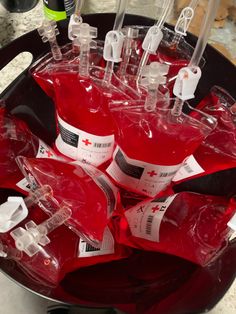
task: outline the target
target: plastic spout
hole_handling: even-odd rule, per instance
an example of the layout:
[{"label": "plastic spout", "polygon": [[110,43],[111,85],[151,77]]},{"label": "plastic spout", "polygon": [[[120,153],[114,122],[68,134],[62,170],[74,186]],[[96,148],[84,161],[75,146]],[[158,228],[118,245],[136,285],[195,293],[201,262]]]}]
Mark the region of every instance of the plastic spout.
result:
[{"label": "plastic spout", "polygon": [[89,62],[90,48],[96,48],[96,43],[93,39],[97,37],[97,28],[93,27],[86,23],[82,23],[81,25],[75,25],[73,28],[73,33],[75,37],[74,43],[75,41],[80,47],[80,56],[79,69],[79,73],[81,76],[88,77],[89,75]]},{"label": "plastic spout", "polygon": [[148,91],[145,103],[145,110],[148,112],[152,112],[156,110],[156,106],[158,98],[158,90],[160,85],[166,83],[166,75],[168,74],[169,70],[169,66],[164,64],[161,64],[157,62],[154,62],[149,65],[143,68],[142,74],[141,85],[147,88]]},{"label": "plastic spout", "polygon": [[45,246],[51,242],[47,235],[54,230],[66,222],[70,218],[71,214],[71,210],[67,207],[63,207],[53,215],[42,223],[37,226],[33,221],[29,221],[25,226],[25,229],[21,227],[14,230],[10,233],[15,241],[15,245],[18,250],[25,253],[31,257],[38,253],[40,250],[41,246]]},{"label": "plastic spout", "polygon": [[164,24],[170,13],[172,8],[173,8],[173,1],[171,0],[165,0],[163,6],[163,7],[160,18],[159,19],[148,31],[144,39],[142,46],[144,52],[140,61],[139,66],[137,71],[137,75],[136,82],[137,80],[137,85],[139,84],[143,67],[145,67],[148,61],[150,54],[156,54],[156,52],[163,38],[163,34],[162,29]]},{"label": "plastic spout", "polygon": [[114,66],[115,61],[117,63],[122,61],[121,54],[124,41],[124,36],[122,32],[113,30],[114,31],[109,31],[106,35],[103,54],[103,58],[107,61],[107,63],[103,80],[103,83],[110,85]]},{"label": "plastic spout", "polygon": [[38,29],[38,32],[41,37],[43,42],[49,42],[50,45],[53,58],[58,61],[62,59],[62,54],[59,46],[57,42],[56,37],[59,33],[59,30],[57,29],[57,25],[55,21],[51,20],[44,20],[42,24]]}]

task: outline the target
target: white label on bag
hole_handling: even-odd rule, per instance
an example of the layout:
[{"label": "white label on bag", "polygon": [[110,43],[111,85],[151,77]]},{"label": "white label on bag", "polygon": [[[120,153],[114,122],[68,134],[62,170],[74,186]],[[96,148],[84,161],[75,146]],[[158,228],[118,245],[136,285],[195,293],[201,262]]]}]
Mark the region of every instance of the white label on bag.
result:
[{"label": "white label on bag", "polygon": [[159,242],[159,235],[161,223],[164,216],[168,208],[173,201],[177,194],[166,198],[160,198],[151,202],[150,201],[145,203],[143,202],[130,209],[125,212],[125,215],[129,225],[132,235],[136,237],[141,238],[155,242]]},{"label": "white label on bag", "polygon": [[178,171],[174,177],[173,180],[173,182],[175,182],[191,177],[195,175],[200,174],[205,172],[203,168],[199,165],[193,155],[192,155],[187,158],[182,166]]},{"label": "white label on bag", "polygon": [[150,196],[155,197],[158,193],[166,188],[178,170],[180,168],[181,164],[171,166],[157,165],[152,164],[129,158],[118,146],[113,155],[113,161],[105,171],[119,184],[123,186]]},{"label": "white label on bag", "polygon": [[109,229],[107,228],[106,227],[104,234],[103,240],[102,243],[101,248],[94,248],[94,247],[83,240],[81,238],[80,240],[78,252],[78,257],[87,257],[98,256],[102,255],[113,254],[114,252],[114,239]]},{"label": "white label on bag", "polygon": [[57,159],[57,157],[51,148],[41,140],[39,138],[39,146],[38,151],[36,157],[37,158],[46,158]]},{"label": "white label on bag", "polygon": [[25,178],[21,180],[17,183],[16,182],[16,186],[17,186],[24,191],[29,192],[30,190],[30,185],[26,178]]},{"label": "white label on bag", "polygon": [[[41,140],[39,138],[39,144],[38,151],[36,155],[36,158],[44,158],[59,159],[59,157],[57,157],[51,148]],[[17,186],[24,191],[29,192],[30,190],[30,185],[27,180],[28,179],[24,178],[23,179],[19,181],[16,185]]]},{"label": "white label on bag", "polygon": [[105,162],[111,158],[114,146],[114,135],[104,136],[97,136],[86,132],[76,128],[70,125],[64,121],[58,116],[58,120],[60,132],[56,140],[56,146],[59,151],[63,154],[75,160],[79,160],[83,162],[98,166]]}]

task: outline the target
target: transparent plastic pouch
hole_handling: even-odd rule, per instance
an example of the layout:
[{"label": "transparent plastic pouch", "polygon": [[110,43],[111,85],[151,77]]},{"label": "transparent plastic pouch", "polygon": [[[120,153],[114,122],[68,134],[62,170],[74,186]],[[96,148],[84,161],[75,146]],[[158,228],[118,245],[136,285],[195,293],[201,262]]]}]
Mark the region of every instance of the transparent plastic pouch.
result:
[{"label": "transparent plastic pouch", "polygon": [[227,247],[229,239],[233,232],[227,225],[236,212],[236,204],[234,199],[229,200],[223,197],[204,195],[193,193],[183,192],[167,197],[159,198],[142,202],[124,212],[120,219],[114,220],[117,225],[117,237],[118,241],[124,244],[141,249],[175,255],[203,266],[209,263],[220,255],[223,249]]},{"label": "transparent plastic pouch", "polygon": [[18,155],[22,155],[27,157],[46,158],[57,158],[57,157],[53,150],[46,144],[32,133],[26,124],[21,120],[6,112],[5,107],[0,107],[0,168],[0,187],[5,188],[9,188],[13,189],[18,190],[23,193],[27,193],[29,191],[28,184],[24,178],[15,161],[15,159]]},{"label": "transparent plastic pouch", "polygon": [[57,66],[52,71],[51,77],[54,85],[55,99],[58,124],[58,136],[55,143],[56,147],[61,153],[74,160],[82,161],[91,164],[95,166],[99,166],[110,160],[114,149],[114,137],[115,125],[109,110],[109,101],[114,100],[139,99],[139,95],[135,91],[124,84],[113,74],[111,84],[105,84],[103,80],[104,74],[104,69],[96,67],[91,67],[88,78],[78,75],[78,67],[75,63],[74,65]]},{"label": "transparent plastic pouch", "polygon": [[[92,167],[86,167],[86,165],[79,163],[70,163],[54,160],[28,158],[18,157],[17,161],[23,173],[27,179],[32,189],[33,188],[47,184],[52,188],[54,201],[57,204],[65,204],[71,209],[72,213],[66,224],[84,240],[94,246],[100,247],[104,232],[108,222],[109,218],[118,205],[119,199],[118,190],[102,172]],[[43,204],[46,211],[47,211],[48,204]],[[53,213],[48,212],[49,216]]]},{"label": "transparent plastic pouch", "polygon": [[[38,84],[49,97],[54,98],[54,94],[53,83],[51,77],[51,70],[50,69],[51,65],[57,65],[74,63],[79,65],[79,61],[80,57],[79,56],[80,50],[78,46],[78,50],[74,51],[71,42],[61,48],[62,58],[61,60],[54,60],[51,51],[38,60],[31,66],[29,71],[32,76]],[[103,59],[103,49],[104,41],[96,41],[97,47],[91,49],[89,57],[90,59],[89,61],[91,66],[94,65],[102,67],[105,67],[105,63]]]},{"label": "transparent plastic pouch", "polygon": [[117,125],[116,148],[113,154],[113,160],[106,170],[107,172],[118,185],[131,191],[153,197],[166,189],[186,158],[194,152],[201,143],[216,125],[215,120],[208,115],[198,113],[201,117],[201,121],[195,119],[190,116],[183,113],[179,116],[175,116],[172,112],[172,109],[159,109],[160,105],[157,104],[156,110],[149,112],[145,110],[144,103],[127,101],[126,103],[116,102],[111,103],[110,109]]},{"label": "transparent plastic pouch", "polygon": [[[211,92],[203,99],[196,108],[214,117],[217,121],[217,126],[200,145],[193,155],[189,157],[173,179],[174,183],[178,184],[181,182],[199,177],[209,175],[216,172],[236,167],[236,102],[226,91],[217,86],[212,88]],[[193,117],[198,118],[197,113],[193,113]]]}]

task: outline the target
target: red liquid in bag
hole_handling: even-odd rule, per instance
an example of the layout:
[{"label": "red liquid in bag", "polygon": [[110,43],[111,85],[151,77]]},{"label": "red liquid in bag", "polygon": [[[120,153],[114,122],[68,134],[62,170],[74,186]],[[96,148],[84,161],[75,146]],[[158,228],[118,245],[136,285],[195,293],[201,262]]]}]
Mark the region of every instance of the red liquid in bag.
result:
[{"label": "red liquid in bag", "polygon": [[18,190],[23,193],[28,192],[27,184],[23,178],[22,174],[18,166],[15,161],[15,158],[19,155],[30,157],[35,157],[56,158],[56,157],[52,149],[42,141],[34,135],[31,132],[26,124],[22,121],[7,113],[4,108],[0,108],[0,177],[0,187],[5,188],[9,188]]},{"label": "red liquid in bag", "polygon": [[119,86],[114,88],[114,84],[123,84],[114,75],[112,79],[113,84],[109,86],[103,85],[98,77],[104,73],[101,69],[91,69],[97,78],[84,78],[79,76],[77,66],[72,66],[67,68],[58,68],[57,73],[55,70],[51,75],[54,83],[56,106],[58,116],[59,134],[56,140],[56,147],[61,153],[75,160],[78,160],[98,166],[104,163],[110,159],[113,151],[115,126],[108,108],[108,103],[113,100],[131,99],[132,96],[137,97],[136,93],[128,87],[123,86],[124,91],[120,91]]},{"label": "red liquid in bag", "polygon": [[[62,272],[62,267],[64,263],[76,256],[79,240],[77,236],[65,226],[61,226],[53,231],[48,236],[51,242],[45,246],[41,246],[40,251],[31,257],[22,251],[20,260],[16,260],[19,265],[36,280],[47,285],[58,285],[59,281],[64,277],[65,273]],[[25,224],[31,220],[35,222],[38,225],[49,217],[43,212],[41,208],[36,205],[30,208],[27,218],[22,221],[17,227],[25,228]],[[15,248],[15,242],[9,232],[5,233],[0,233],[0,238],[4,244],[11,248]]]},{"label": "red liquid in bag", "polygon": [[119,131],[117,139],[117,147],[113,155],[113,160],[106,171],[119,185],[132,191],[150,196],[154,196],[166,189],[177,171],[186,157],[196,150],[205,137],[210,133],[211,129],[207,124],[203,124],[192,118],[183,114],[179,117],[173,117],[170,109],[160,110],[156,110],[156,112],[146,112],[143,106],[124,106],[120,105],[115,108],[111,108],[113,116],[117,124]]},{"label": "red liquid in bag", "polygon": [[208,96],[203,99],[201,103],[197,107],[197,109],[201,110],[217,119],[217,126],[203,142],[189,159],[188,158],[173,180],[175,182],[179,182],[198,177],[203,176],[219,171],[236,167],[236,116],[232,109],[235,103],[235,100],[223,90],[217,87],[215,87]]},{"label": "red liquid in bag", "polygon": [[[46,54],[45,56],[35,62],[30,68],[30,72],[32,76],[38,84],[49,97],[54,98],[54,93],[53,82],[51,78],[51,65],[57,65],[74,63],[79,64],[79,50],[73,53],[71,42],[61,48],[63,59],[59,61],[53,60],[51,52]],[[96,65],[101,67],[105,67],[104,61],[102,57],[103,41],[97,41],[98,46],[96,49],[92,49],[90,53],[90,65]]]},{"label": "red liquid in bag", "polygon": [[[18,252],[16,261],[23,270],[35,280],[43,284],[53,286],[57,286],[67,273],[74,271],[82,267],[86,267],[100,263],[104,263],[126,257],[130,254],[130,250],[114,242],[114,238],[108,228],[106,231],[103,240],[101,249],[97,249],[82,240],[73,232],[65,226],[60,226],[47,235],[51,242],[45,246],[41,246],[40,251],[31,257],[24,253],[17,250]],[[45,221],[48,217],[44,211],[39,207],[35,205],[29,211],[28,217],[15,227],[20,227],[25,228],[25,224],[30,221],[34,221],[38,225]],[[0,233],[0,239],[8,248],[15,249],[15,242],[9,232],[4,233]]]},{"label": "red liquid in bag", "polygon": [[25,175],[31,184],[37,186],[42,186],[46,184],[52,188],[54,197],[59,204],[66,203],[72,211],[72,215],[66,224],[85,239],[97,243],[102,241],[104,230],[108,222],[109,217],[117,206],[118,191],[111,183],[105,175],[98,170],[91,167],[87,169],[80,164],[69,164],[61,161],[44,159],[34,159],[19,157],[18,161]]},{"label": "red liquid in bag", "polygon": [[225,247],[232,232],[227,224],[236,211],[236,203],[233,198],[229,204],[227,199],[222,197],[202,195],[194,193],[183,192],[166,198],[158,198],[152,201],[145,201],[124,212],[124,217],[121,219],[116,231],[118,242],[138,248],[147,250],[154,251],[175,255],[201,265],[205,265],[218,256]]}]

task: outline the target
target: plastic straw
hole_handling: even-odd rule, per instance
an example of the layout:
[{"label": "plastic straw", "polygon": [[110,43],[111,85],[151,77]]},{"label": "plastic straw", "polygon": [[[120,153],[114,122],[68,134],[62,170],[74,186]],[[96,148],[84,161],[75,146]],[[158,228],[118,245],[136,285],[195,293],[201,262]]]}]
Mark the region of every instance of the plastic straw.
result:
[{"label": "plastic straw", "polygon": [[165,64],[161,64],[158,62],[154,62],[149,65],[143,68],[141,84],[147,88],[147,96],[145,101],[145,105],[144,107],[147,112],[152,112],[156,110],[156,106],[158,98],[158,89],[161,84],[165,84],[166,82],[166,76],[169,70],[169,66]]},{"label": "plastic straw", "polygon": [[[168,17],[173,6],[173,1],[171,0],[165,0],[163,7],[163,10],[162,10],[160,19],[154,24],[154,26],[158,27],[156,28],[161,30],[167,18]],[[138,84],[140,80],[143,67],[145,67],[148,61],[150,54],[149,49],[145,50],[140,61],[139,66],[137,72],[137,84]]]},{"label": "plastic straw", "polygon": [[80,17],[81,15],[81,11],[83,7],[84,3],[84,0],[77,0],[74,14],[76,15],[74,16]]},{"label": "plastic straw", "polygon": [[[202,57],[207,44],[211,28],[215,18],[220,1],[221,0],[209,0],[209,2],[207,10],[205,17],[201,26],[201,30],[199,36],[194,52],[187,68],[191,68],[198,67]],[[174,106],[172,110],[172,114],[176,116],[180,116],[181,114],[184,103],[184,100],[177,98],[175,102]]]},{"label": "plastic straw", "polygon": [[[118,3],[116,16],[115,21],[113,27],[113,31],[120,31],[122,27],[127,6],[128,0],[119,0]],[[110,84],[112,76],[114,65],[114,61],[107,61],[106,67],[105,69],[104,78],[103,80],[105,84]]]},{"label": "plastic straw", "polygon": [[113,26],[113,30],[117,30],[120,31],[122,27],[126,10],[127,5],[128,1],[129,0],[119,0],[117,10],[115,21]]},{"label": "plastic straw", "polygon": [[77,39],[80,45],[80,56],[79,69],[79,73],[81,76],[88,77],[89,75],[89,59],[90,49],[93,44],[95,48],[96,43],[92,39],[97,37],[97,28],[93,27],[86,23],[82,23],[82,24],[78,26],[78,28]]},{"label": "plastic straw", "polygon": [[198,66],[200,62],[207,44],[210,33],[210,31],[216,15],[220,1],[221,0],[209,0],[208,8],[206,14],[205,18],[201,27],[201,29],[195,50],[189,64],[190,68],[192,66]]}]

